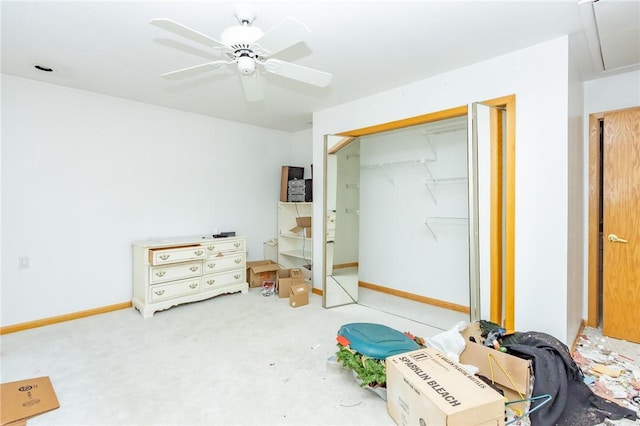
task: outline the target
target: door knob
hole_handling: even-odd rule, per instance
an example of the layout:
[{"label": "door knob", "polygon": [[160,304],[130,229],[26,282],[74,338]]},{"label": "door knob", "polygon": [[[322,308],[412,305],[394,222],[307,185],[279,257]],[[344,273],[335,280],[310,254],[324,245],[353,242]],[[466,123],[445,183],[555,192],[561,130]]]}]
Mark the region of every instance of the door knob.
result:
[{"label": "door knob", "polygon": [[616,235],[614,234],[610,234],[608,237],[609,241],[614,242],[627,243],[628,241],[624,239],[620,238]]}]

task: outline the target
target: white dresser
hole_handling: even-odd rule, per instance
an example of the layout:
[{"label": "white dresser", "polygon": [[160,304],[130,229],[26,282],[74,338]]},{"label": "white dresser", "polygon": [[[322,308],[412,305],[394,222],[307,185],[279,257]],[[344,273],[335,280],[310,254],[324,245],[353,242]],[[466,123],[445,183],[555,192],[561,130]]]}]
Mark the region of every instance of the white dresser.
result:
[{"label": "white dresser", "polygon": [[222,294],[249,291],[246,276],[246,237],[211,238],[207,237],[193,237],[166,240],[134,242],[133,247],[133,306],[140,311],[144,318],[149,318],[157,311],[166,309],[179,304],[203,300]]}]

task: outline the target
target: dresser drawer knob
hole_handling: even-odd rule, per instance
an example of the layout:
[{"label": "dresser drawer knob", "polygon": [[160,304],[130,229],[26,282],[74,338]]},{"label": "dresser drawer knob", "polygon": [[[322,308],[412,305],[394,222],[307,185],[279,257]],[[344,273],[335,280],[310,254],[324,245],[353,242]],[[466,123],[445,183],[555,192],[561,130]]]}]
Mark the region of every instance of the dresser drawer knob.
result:
[{"label": "dresser drawer knob", "polygon": [[239,248],[241,244],[239,242],[235,242],[237,243],[234,243],[234,247]]},{"label": "dresser drawer knob", "polygon": [[159,259],[163,260],[167,260],[170,256],[169,254],[162,254],[158,256],[161,258]]},{"label": "dresser drawer knob", "polygon": [[211,263],[207,264],[207,267],[211,269],[215,268],[216,263],[215,265],[215,263]]},{"label": "dresser drawer knob", "polygon": [[239,279],[241,276],[241,274],[238,274],[234,275],[235,280],[236,279]]},{"label": "dresser drawer knob", "polygon": [[216,248],[215,247],[214,245],[209,245],[211,246],[207,246],[207,250],[212,251]]},{"label": "dresser drawer knob", "polygon": [[157,290],[159,291],[155,291],[155,294],[158,296],[160,296],[164,294],[165,292],[165,290]]},{"label": "dresser drawer knob", "polygon": [[196,272],[199,268],[198,266],[193,266],[189,268],[192,272]]},{"label": "dresser drawer knob", "polygon": [[242,259],[238,258],[233,261],[237,264],[238,264],[242,262]]},{"label": "dresser drawer knob", "polygon": [[159,271],[154,274],[158,277],[163,277],[166,273],[166,271]]},{"label": "dresser drawer knob", "polygon": [[205,252],[201,250],[198,250],[194,252],[196,256],[199,256],[203,254]]},{"label": "dresser drawer knob", "polygon": [[193,283],[188,286],[192,289],[194,289],[198,287],[198,284],[197,283]]},{"label": "dresser drawer knob", "polygon": [[213,285],[215,283],[215,279],[210,279],[205,282],[209,285]]}]

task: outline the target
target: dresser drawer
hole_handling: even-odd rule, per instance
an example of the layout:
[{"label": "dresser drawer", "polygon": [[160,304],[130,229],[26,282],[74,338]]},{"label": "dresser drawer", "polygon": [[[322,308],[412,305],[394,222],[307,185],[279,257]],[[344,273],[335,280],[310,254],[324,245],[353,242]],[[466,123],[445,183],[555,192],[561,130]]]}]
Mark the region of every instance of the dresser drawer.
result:
[{"label": "dresser drawer", "polygon": [[150,286],[149,289],[150,294],[149,296],[151,302],[156,302],[168,299],[180,297],[201,291],[201,277],[188,279],[165,284]]},{"label": "dresser drawer", "polygon": [[231,271],[215,274],[205,275],[203,278],[203,287],[205,291],[225,286],[231,284],[242,283],[246,282],[246,269],[238,269],[240,270]]},{"label": "dresser drawer", "polygon": [[203,261],[203,274],[208,274],[229,269],[240,268],[245,264],[245,252],[241,253],[219,253]]},{"label": "dresser drawer", "polygon": [[198,261],[186,262],[163,266],[156,266],[149,268],[149,282],[152,284],[198,276],[202,276],[202,261]]},{"label": "dresser drawer", "polygon": [[152,249],[149,250],[149,263],[152,265],[159,265],[198,259],[202,259],[206,257],[206,251],[202,245],[192,245],[190,246],[176,247]]},{"label": "dresser drawer", "polygon": [[242,239],[225,239],[223,238],[218,241],[208,242],[202,245],[206,251],[208,256],[214,255],[219,252],[240,251],[245,252],[245,241]]}]

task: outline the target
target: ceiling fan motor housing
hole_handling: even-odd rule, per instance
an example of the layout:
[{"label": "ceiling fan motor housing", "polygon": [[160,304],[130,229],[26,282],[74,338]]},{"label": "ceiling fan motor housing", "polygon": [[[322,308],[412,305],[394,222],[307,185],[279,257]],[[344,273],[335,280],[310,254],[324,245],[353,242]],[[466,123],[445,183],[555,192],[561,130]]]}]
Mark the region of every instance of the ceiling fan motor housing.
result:
[{"label": "ceiling fan motor housing", "polygon": [[252,44],[264,34],[260,28],[252,26],[233,26],[224,30],[221,34],[221,42],[235,49],[243,47],[247,47]]}]

